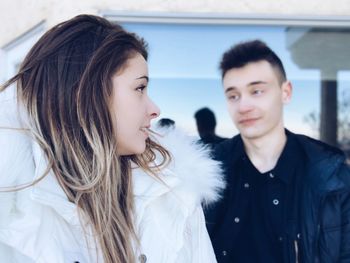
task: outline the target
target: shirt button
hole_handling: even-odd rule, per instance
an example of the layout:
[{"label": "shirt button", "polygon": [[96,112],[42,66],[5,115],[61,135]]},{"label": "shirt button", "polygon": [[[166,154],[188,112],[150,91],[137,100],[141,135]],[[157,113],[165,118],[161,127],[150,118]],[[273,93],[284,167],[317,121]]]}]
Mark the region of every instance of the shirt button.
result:
[{"label": "shirt button", "polygon": [[241,220],[237,217],[235,217],[234,220],[235,223],[239,223],[240,221]]},{"label": "shirt button", "polygon": [[279,204],[279,200],[278,199],[274,199],[273,202],[274,205],[278,205]]},{"label": "shirt button", "polygon": [[301,238],[301,234],[299,232],[297,235],[297,239],[300,239]]},{"label": "shirt button", "polygon": [[227,251],[223,250],[222,253],[223,256],[227,256]]},{"label": "shirt button", "polygon": [[249,183],[245,183],[244,186],[244,188],[249,188],[250,187]]},{"label": "shirt button", "polygon": [[146,263],[147,262],[147,258],[145,254],[141,254],[139,257],[139,259],[140,263]]},{"label": "shirt button", "polygon": [[278,240],[278,241],[282,242],[283,241],[283,237],[279,237]]},{"label": "shirt button", "polygon": [[274,175],[271,173],[269,173],[269,177],[272,178],[274,178]]}]

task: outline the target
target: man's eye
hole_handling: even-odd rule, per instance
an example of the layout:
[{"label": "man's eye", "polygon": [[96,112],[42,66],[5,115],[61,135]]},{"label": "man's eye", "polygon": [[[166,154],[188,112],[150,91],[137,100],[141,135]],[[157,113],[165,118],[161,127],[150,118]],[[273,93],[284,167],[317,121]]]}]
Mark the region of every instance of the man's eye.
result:
[{"label": "man's eye", "polygon": [[234,100],[234,101],[239,99],[239,96],[237,95],[228,95],[228,99],[230,100]]},{"label": "man's eye", "polygon": [[253,91],[253,94],[258,95],[262,94],[263,92],[263,90],[259,89],[257,89]]}]

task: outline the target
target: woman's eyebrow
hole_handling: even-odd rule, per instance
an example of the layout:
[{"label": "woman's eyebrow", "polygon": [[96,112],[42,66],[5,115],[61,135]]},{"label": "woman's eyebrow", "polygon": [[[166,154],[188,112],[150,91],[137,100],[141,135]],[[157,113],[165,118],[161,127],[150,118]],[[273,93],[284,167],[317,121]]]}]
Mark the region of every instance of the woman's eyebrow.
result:
[{"label": "woman's eyebrow", "polygon": [[146,76],[142,76],[135,79],[137,80],[142,79],[146,79],[147,83],[149,81],[149,77],[145,75]]}]

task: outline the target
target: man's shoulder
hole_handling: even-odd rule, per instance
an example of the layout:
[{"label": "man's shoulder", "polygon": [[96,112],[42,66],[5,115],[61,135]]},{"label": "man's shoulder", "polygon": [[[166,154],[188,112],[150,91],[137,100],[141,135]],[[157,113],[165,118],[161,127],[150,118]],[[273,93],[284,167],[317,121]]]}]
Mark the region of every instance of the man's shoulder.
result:
[{"label": "man's shoulder", "polygon": [[237,135],[229,139],[227,139],[215,145],[213,151],[213,155],[214,159],[221,161],[224,161],[229,159],[232,160],[232,158],[236,158],[235,157],[239,151],[238,151],[241,146],[241,139],[240,135]]},{"label": "man's shoulder", "polygon": [[289,131],[287,132],[289,136],[295,138],[299,145],[303,148],[309,159],[314,161],[318,161],[322,159],[327,159],[331,157],[344,158],[345,158],[344,152],[338,148],[321,141],[302,134],[296,134]]},{"label": "man's shoulder", "polygon": [[[330,184],[325,182],[332,182],[331,185],[336,185],[340,186],[344,184],[348,188],[350,189],[350,170],[349,166],[345,162],[345,155],[343,151],[336,147],[330,145],[319,140],[314,139],[304,135],[296,134],[292,134],[297,140],[305,151],[308,162],[311,167],[310,171],[314,171],[313,174],[317,174],[316,178],[319,183],[322,182],[321,178],[323,178],[325,188]],[[334,183],[337,181],[339,183]],[[342,182],[339,184],[340,180]]]}]

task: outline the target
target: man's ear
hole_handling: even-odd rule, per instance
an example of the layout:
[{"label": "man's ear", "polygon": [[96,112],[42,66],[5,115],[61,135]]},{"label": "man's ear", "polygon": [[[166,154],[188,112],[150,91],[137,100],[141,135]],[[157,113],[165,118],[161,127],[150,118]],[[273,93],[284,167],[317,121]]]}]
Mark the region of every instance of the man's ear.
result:
[{"label": "man's ear", "polygon": [[287,80],[287,81],[284,82],[281,87],[282,91],[282,100],[283,104],[288,104],[290,101],[292,97],[292,86],[291,82]]}]

